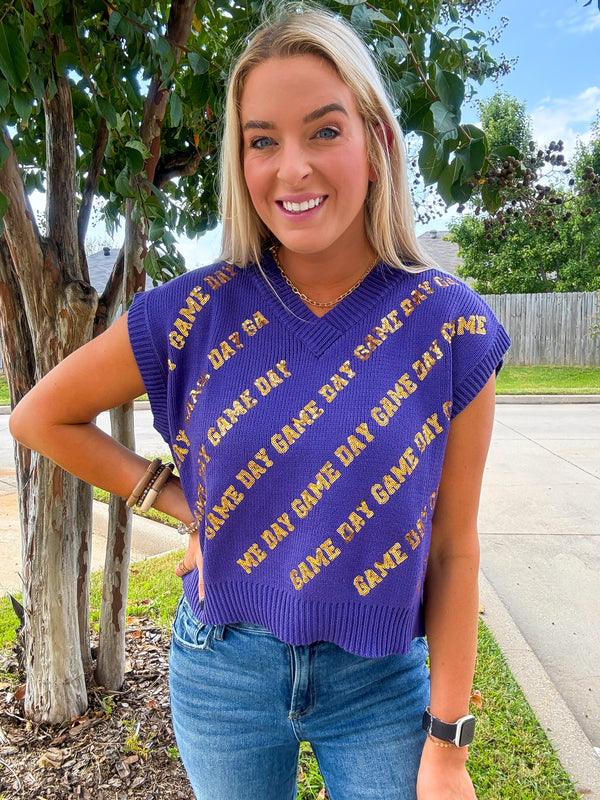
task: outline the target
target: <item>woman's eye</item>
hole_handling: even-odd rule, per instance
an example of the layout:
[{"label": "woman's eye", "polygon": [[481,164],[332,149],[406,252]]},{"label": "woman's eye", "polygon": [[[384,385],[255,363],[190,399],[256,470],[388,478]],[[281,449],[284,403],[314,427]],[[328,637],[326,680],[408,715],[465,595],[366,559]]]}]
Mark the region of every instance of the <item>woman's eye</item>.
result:
[{"label": "woman's eye", "polygon": [[259,149],[257,150],[263,149],[273,144],[273,140],[269,137],[265,136],[261,136],[251,140],[250,143],[250,147],[253,149]]},{"label": "woman's eye", "polygon": [[326,139],[333,140],[339,136],[339,132],[336,128],[332,127],[326,127],[321,129],[316,133],[315,138]]}]

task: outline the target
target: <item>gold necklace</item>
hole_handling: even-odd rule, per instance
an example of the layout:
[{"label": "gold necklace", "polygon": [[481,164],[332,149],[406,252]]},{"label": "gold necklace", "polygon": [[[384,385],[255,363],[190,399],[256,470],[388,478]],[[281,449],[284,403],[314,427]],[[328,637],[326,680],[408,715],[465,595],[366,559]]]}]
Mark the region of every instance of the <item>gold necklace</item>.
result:
[{"label": "gold necklace", "polygon": [[269,249],[286,283],[290,288],[300,299],[314,307],[323,308],[329,308],[339,303],[357,289],[379,261],[379,256],[374,260],[354,285],[344,293],[333,300],[328,302],[319,302],[311,299],[304,293],[299,290],[286,274],[279,260],[278,253],[278,246],[274,245]]}]

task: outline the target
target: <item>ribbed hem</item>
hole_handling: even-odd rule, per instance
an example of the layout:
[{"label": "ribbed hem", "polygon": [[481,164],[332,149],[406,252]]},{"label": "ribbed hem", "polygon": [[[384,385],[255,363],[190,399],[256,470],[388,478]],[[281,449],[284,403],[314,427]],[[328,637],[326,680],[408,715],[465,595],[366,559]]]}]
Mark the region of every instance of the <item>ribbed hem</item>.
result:
[{"label": "ribbed hem", "polygon": [[207,624],[222,625],[242,621],[264,626],[281,640],[292,645],[305,645],[318,641],[329,641],[354,654],[365,657],[376,657],[408,653],[413,638],[424,634],[420,605],[407,608],[399,608],[356,602],[307,601],[271,586],[234,582],[213,586],[207,590],[203,610],[200,606],[197,589],[197,573],[193,572],[184,581],[185,594],[193,611],[200,621]]}]

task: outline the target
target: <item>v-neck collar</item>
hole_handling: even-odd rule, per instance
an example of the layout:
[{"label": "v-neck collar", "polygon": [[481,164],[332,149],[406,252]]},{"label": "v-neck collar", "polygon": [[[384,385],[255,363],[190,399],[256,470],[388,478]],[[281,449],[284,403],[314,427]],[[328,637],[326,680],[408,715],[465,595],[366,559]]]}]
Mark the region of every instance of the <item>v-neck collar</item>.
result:
[{"label": "v-neck collar", "polygon": [[367,314],[370,310],[403,274],[401,270],[391,268],[384,262],[380,261],[353,292],[322,316],[315,315],[290,288],[284,279],[271,253],[267,251],[263,255],[260,267],[250,267],[256,284],[282,323],[318,357],[324,354],[326,350]]}]

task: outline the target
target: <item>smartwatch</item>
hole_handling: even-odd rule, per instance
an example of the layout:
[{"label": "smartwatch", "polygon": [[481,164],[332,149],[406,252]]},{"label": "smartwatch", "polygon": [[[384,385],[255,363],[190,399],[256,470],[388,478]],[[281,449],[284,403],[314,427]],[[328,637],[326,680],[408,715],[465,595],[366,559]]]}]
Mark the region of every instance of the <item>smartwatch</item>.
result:
[{"label": "smartwatch", "polygon": [[446,723],[432,715],[428,707],[424,713],[422,723],[423,729],[430,735],[441,740],[454,744],[457,747],[463,747],[470,744],[473,740],[476,722],[474,715],[468,715],[460,718],[454,723]]}]

